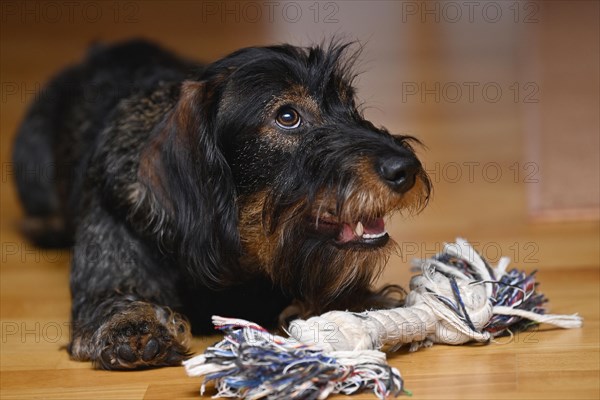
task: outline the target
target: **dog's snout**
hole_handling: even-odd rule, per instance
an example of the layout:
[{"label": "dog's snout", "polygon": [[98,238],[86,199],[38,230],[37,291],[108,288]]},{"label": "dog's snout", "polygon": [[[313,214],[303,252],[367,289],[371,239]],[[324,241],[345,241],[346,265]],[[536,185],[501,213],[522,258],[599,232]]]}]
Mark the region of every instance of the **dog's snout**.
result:
[{"label": "dog's snout", "polygon": [[411,157],[394,155],[392,156],[381,157],[378,161],[377,169],[380,176],[385,182],[390,187],[395,191],[401,193],[406,192],[414,186],[416,175],[419,169],[419,164],[417,160]]}]

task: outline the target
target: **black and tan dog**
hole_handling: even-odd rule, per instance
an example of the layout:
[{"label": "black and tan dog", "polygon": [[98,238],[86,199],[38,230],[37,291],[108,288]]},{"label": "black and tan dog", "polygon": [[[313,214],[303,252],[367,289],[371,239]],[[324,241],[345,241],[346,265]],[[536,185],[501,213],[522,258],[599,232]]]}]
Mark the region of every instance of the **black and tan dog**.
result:
[{"label": "black and tan dog", "polygon": [[396,211],[421,209],[429,199],[430,183],[410,144],[417,142],[413,137],[395,136],[365,120],[357,108],[350,68],[356,54],[345,44],[300,48],[287,45],[240,50],[206,67],[179,58],[151,44],[135,40],[111,47],[95,46],[82,64],[66,69],[49,83],[29,110],[17,136],[14,153],[18,190],[28,216],[23,226],[33,241],[44,246],[74,245],[71,278],[73,327],[69,352],[75,360],[92,360],[98,368],[125,369],[178,364],[187,354],[191,325],[197,333],[210,327],[212,313],[243,318],[271,326],[292,317],[310,315],[333,309],[357,310],[393,305],[393,287],[375,291],[370,287],[394,245],[385,230],[384,218]]}]

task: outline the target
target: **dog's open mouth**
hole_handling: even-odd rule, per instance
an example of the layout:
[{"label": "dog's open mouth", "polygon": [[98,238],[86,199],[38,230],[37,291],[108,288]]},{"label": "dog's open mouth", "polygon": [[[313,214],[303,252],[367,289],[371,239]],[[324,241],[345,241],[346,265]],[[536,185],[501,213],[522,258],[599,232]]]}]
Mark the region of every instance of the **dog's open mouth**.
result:
[{"label": "dog's open mouth", "polygon": [[327,213],[316,218],[312,219],[316,231],[333,237],[336,245],[344,247],[354,246],[373,247],[380,247],[385,245],[389,241],[389,236],[385,228],[384,218],[361,218],[356,222],[340,222],[334,215]]}]

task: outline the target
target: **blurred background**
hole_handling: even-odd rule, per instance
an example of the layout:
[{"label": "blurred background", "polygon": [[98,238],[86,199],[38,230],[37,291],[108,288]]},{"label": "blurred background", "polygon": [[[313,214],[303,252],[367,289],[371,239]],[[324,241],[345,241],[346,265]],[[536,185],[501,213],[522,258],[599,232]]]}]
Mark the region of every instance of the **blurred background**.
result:
[{"label": "blurred background", "polygon": [[1,102],[2,212],[3,262],[22,258],[24,244],[15,228],[21,214],[12,183],[11,146],[16,128],[28,105],[42,89],[45,81],[60,69],[79,60],[93,41],[111,42],[132,37],[150,38],[185,56],[209,62],[241,47],[286,42],[299,45],[317,43],[334,35],[365,44],[359,65],[358,94],[366,105],[366,117],[396,133],[414,134],[427,145],[419,153],[436,187],[430,206],[420,216],[394,218],[390,229],[402,252],[392,259],[384,280],[406,279],[409,259],[431,255],[459,235],[473,241],[488,258],[496,261],[501,254],[509,256],[516,262],[542,268],[598,265],[599,257],[599,34],[599,3],[595,1],[557,1],[535,2],[507,1],[456,2],[376,1],[278,1],[274,2],[214,1],[55,1],[51,2],[5,1],[1,2]]}]

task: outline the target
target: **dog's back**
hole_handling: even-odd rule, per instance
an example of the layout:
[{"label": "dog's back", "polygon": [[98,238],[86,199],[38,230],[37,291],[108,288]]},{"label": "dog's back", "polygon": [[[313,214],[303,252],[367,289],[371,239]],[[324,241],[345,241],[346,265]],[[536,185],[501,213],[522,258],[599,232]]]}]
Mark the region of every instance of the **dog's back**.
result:
[{"label": "dog's back", "polygon": [[178,58],[154,44],[140,40],[133,40],[114,46],[93,45],[82,63],[64,70],[53,78],[36,97],[36,101],[30,107],[19,129],[14,146],[13,159],[18,192],[26,214],[22,229],[36,245],[48,247],[62,247],[72,244],[74,224],[78,206],[76,195],[84,172],[89,151],[111,112],[119,102],[135,93],[152,91],[160,82],[182,81],[189,73],[198,71],[200,66]]}]

